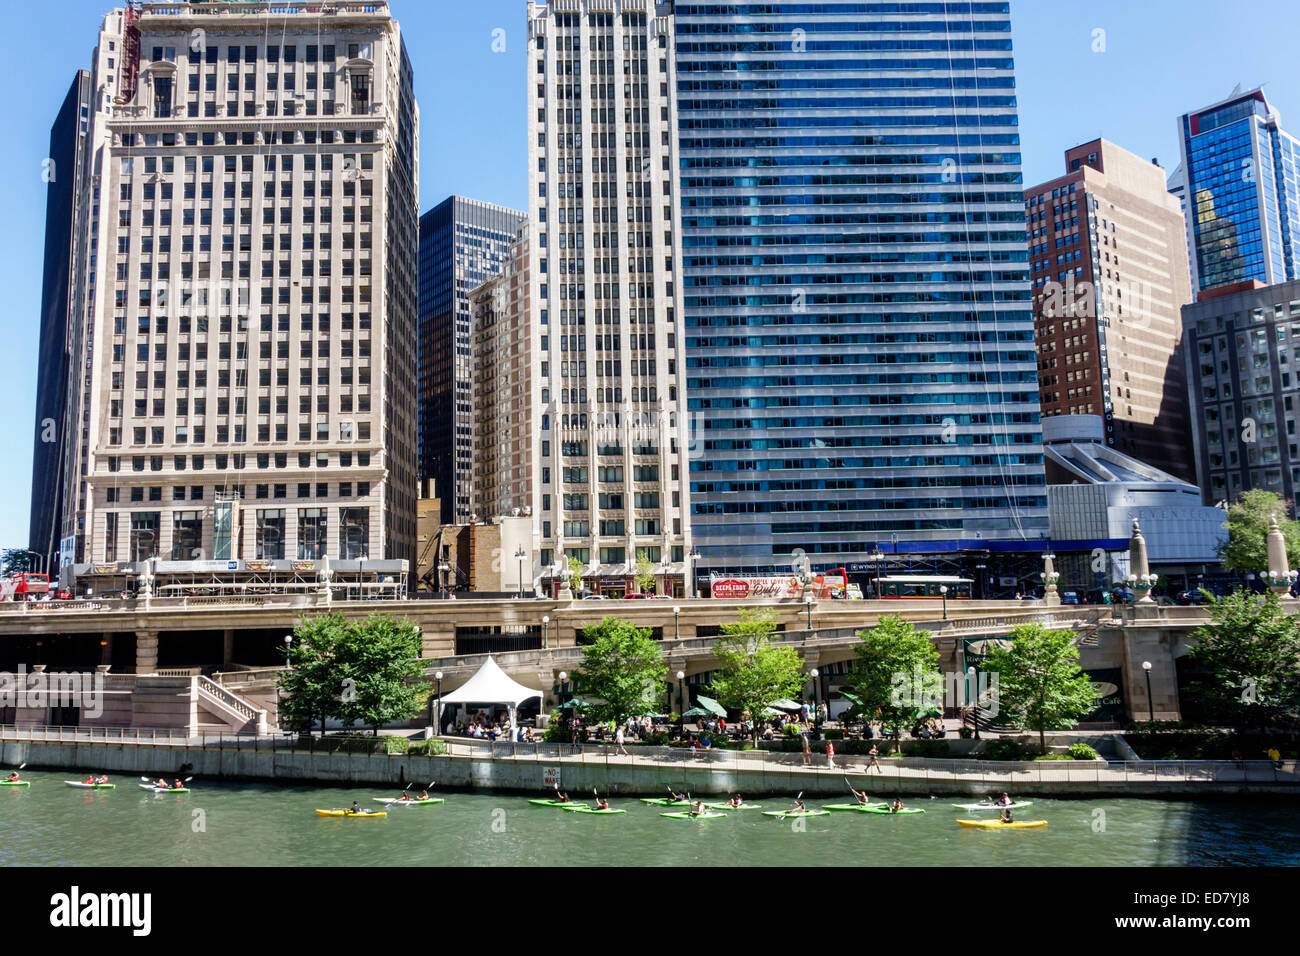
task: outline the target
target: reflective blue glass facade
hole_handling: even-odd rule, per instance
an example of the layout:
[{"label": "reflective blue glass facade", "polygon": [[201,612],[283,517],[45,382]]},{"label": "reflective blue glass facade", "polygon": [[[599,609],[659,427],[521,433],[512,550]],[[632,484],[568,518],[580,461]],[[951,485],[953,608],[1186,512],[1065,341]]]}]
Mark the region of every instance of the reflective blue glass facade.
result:
[{"label": "reflective blue glass facade", "polygon": [[1183,164],[1186,172],[1185,198],[1196,288],[1201,291],[1251,280],[1272,284],[1296,279],[1300,252],[1300,192],[1296,176],[1300,144],[1281,128],[1262,91],[1256,90],[1182,117],[1179,122]]},{"label": "reflective blue glass facade", "polygon": [[876,551],[921,554],[1043,550],[1048,527],[1008,3],[1000,2],[882,3],[824,1],[675,3],[692,524],[702,568],[784,570],[802,550],[816,567],[854,566]]}]

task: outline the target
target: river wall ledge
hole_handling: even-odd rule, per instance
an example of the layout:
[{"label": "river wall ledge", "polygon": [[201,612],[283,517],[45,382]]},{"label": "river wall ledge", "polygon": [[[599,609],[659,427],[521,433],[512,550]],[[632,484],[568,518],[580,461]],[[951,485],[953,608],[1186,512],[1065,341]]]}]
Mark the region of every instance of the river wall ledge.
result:
[{"label": "river wall ledge", "polygon": [[592,758],[520,756],[415,756],[407,754],[328,754],[300,751],[250,752],[246,750],[108,742],[7,741],[0,743],[0,759],[7,768],[26,762],[28,769],[105,773],[111,775],[194,776],[196,788],[206,780],[272,781],[287,784],[364,785],[396,789],[435,781],[438,790],[482,790],[536,794],[557,785],[578,797],[594,789],[617,796],[663,795],[667,788],[703,795],[742,793],[746,795],[845,794],[845,780],[873,795],[980,795],[1004,790],[1027,796],[1185,797],[1260,794],[1300,796],[1300,772],[1295,761],[1046,761],[1006,762],[920,758],[881,758],[879,767],[868,767],[868,758],[843,758],[828,767],[822,755],[813,766],[804,766],[800,754],[782,755],[782,759],[709,761],[685,756],[653,761],[640,756]]}]

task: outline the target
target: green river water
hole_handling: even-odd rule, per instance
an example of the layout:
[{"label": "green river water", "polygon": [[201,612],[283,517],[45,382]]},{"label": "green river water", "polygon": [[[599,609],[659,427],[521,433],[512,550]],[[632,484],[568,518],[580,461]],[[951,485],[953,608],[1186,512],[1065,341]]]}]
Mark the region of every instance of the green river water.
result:
[{"label": "green river water", "polygon": [[[951,805],[972,797],[905,797],[906,803],[928,812],[904,817],[841,812],[791,823],[748,811],[708,820],[672,820],[634,798],[613,798],[611,804],[629,811],[621,816],[597,817],[532,806],[520,794],[440,793],[446,804],[395,810],[383,819],[322,818],[313,809],[349,806],[353,800],[374,809],[373,797],[398,795],[375,787],[329,787],[193,781],[191,793],[155,795],[139,790],[135,778],[114,777],[118,790],[92,792],[65,787],[63,779],[84,779],[85,772],[22,772],[30,788],[0,788],[0,865],[325,866],[790,865],[1042,866],[1047,865],[1300,865],[1300,801],[1252,798],[1188,801],[1145,799],[1039,799],[1017,811],[1017,820],[1045,819],[1049,826],[1038,830],[991,832],[961,828],[955,821],[968,815]],[[763,809],[784,809],[790,801],[766,798]],[[810,807],[837,800],[808,800]]]}]

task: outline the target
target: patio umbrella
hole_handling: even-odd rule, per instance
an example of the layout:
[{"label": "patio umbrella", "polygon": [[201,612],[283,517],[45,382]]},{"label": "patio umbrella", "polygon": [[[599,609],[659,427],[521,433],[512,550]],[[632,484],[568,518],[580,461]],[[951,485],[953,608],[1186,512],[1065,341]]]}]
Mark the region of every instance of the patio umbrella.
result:
[{"label": "patio umbrella", "polygon": [[769,706],[776,709],[789,712],[800,711],[801,705],[788,699],[780,699],[772,702]]},{"label": "patio umbrella", "polygon": [[782,712],[778,711],[771,707],[767,707],[760,713],[760,717],[764,719],[769,719],[778,716],[782,716]]},{"label": "patio umbrella", "polygon": [[707,716],[710,712],[704,709],[697,707],[693,707],[682,714],[683,717],[694,717]]},{"label": "patio umbrella", "polygon": [[714,699],[701,695],[697,697],[697,704],[713,715],[726,719],[726,709]]},{"label": "patio umbrella", "polygon": [[575,698],[561,705],[562,709],[572,708],[579,709],[584,709],[590,706],[589,703],[576,698]]}]

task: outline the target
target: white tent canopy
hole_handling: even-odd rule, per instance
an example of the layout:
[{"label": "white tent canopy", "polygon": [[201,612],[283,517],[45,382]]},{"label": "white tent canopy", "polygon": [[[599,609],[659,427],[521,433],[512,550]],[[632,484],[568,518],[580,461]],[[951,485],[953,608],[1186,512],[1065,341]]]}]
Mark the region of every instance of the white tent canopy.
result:
[{"label": "white tent canopy", "polygon": [[[529,688],[519,683],[507,675],[490,655],[476,673],[465,684],[441,698],[439,708],[444,704],[464,704],[473,703],[504,704],[508,706],[512,740],[514,736],[516,707],[524,701],[542,697],[542,691]],[[441,722],[441,712],[437,717]]]}]

